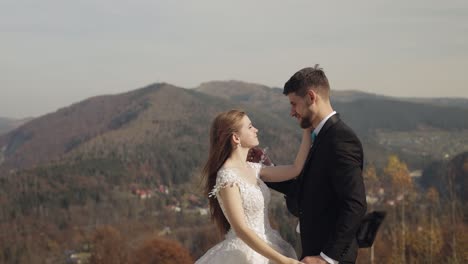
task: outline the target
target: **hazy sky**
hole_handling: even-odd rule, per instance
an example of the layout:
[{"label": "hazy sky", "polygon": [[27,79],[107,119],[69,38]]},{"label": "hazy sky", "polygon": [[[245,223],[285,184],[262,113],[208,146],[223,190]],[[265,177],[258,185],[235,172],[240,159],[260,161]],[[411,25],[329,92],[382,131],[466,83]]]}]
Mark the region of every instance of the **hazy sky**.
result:
[{"label": "hazy sky", "polygon": [[326,71],[333,89],[340,90],[353,89],[394,96],[427,97],[468,97],[468,1],[398,0],[335,1],[235,0],[231,1],[215,0],[205,1],[161,0],[55,0],[0,0],[0,116],[13,117],[38,116],[95,95],[118,93],[138,88],[154,82],[166,82],[186,88],[195,87],[205,81],[234,79],[280,87],[298,69],[320,63]]}]

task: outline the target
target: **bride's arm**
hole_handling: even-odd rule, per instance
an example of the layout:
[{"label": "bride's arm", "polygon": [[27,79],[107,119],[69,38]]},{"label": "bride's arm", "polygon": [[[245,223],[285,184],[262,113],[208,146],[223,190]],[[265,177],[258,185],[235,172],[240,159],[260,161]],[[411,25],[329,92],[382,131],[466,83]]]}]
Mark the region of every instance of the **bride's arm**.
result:
[{"label": "bride's arm", "polygon": [[276,263],[300,263],[300,262],[287,257],[281,254],[272,248],[245,224],[244,212],[240,195],[239,187],[236,185],[231,186],[227,186],[219,191],[219,198],[222,199],[224,207],[224,212],[237,236],[255,251]]},{"label": "bride's arm", "polygon": [[270,182],[280,182],[288,180],[297,177],[300,173],[303,167],[310,149],[311,143],[310,133],[310,129],[303,130],[303,135],[301,144],[295,160],[293,164],[289,165],[278,166],[270,167],[266,167],[262,168],[260,172],[260,176],[263,181]]}]

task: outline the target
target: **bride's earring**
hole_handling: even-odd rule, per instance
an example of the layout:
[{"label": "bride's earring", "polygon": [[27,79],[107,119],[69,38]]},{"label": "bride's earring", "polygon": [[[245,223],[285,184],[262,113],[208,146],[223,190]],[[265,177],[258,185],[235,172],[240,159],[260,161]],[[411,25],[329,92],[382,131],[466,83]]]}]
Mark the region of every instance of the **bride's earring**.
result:
[{"label": "bride's earring", "polygon": [[237,148],[240,148],[241,147],[241,143],[240,142],[237,144]]}]

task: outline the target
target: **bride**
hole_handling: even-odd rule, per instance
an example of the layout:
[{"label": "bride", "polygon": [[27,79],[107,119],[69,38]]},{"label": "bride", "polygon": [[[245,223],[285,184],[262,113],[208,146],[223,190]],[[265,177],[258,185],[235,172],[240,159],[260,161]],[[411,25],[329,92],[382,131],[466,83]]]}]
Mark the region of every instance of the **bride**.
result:
[{"label": "bride", "polygon": [[259,144],[257,136],[258,131],[252,124],[245,112],[238,110],[232,110],[219,114],[213,121],[210,132],[210,144],[209,157],[204,167],[203,172],[205,183],[205,192],[210,198],[209,202],[212,219],[220,231],[226,236],[224,240],[207,251],[196,263],[201,264],[209,263],[218,264],[263,264],[277,263],[284,264],[298,264],[296,253],[290,244],[283,240],[277,231],[271,228],[268,218],[268,206],[270,199],[270,191],[263,181],[274,182],[284,181],[296,177],[301,171],[306,159],[311,143],[310,130],[304,130],[302,142],[293,165],[270,167],[263,167],[262,164],[246,162],[249,150]]}]

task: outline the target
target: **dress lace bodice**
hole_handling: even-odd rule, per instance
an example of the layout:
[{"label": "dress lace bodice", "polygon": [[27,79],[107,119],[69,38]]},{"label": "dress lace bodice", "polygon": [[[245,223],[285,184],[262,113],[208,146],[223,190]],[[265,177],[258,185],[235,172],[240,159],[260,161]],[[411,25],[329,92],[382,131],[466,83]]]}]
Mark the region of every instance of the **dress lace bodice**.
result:
[{"label": "dress lace bodice", "polygon": [[[263,235],[265,231],[271,229],[268,217],[268,207],[270,200],[270,191],[263,181],[259,177],[259,172],[261,168],[261,165],[257,163],[250,163],[249,161],[248,165],[255,170],[256,184],[251,183],[239,174],[239,170],[235,168],[223,168],[218,171],[217,176],[216,184],[209,196],[216,196],[219,190],[227,186],[237,185],[240,191],[246,224],[259,235]],[[217,198],[224,213],[226,215],[222,199]],[[227,236],[234,235],[232,230],[230,230]]]},{"label": "dress lace bodice", "polygon": [[[263,181],[259,177],[259,173],[261,169],[261,165],[256,163],[248,163],[249,166],[255,170],[256,180],[255,184],[249,182],[243,177],[238,169],[232,168],[223,168],[218,171],[216,183],[209,195],[212,198],[216,198],[219,202],[224,214],[226,214],[222,199],[217,195],[222,188],[229,186],[237,185],[239,188],[246,225],[259,236],[263,240],[280,253],[291,258],[297,258],[296,253],[289,243],[283,240],[277,231],[271,228],[268,217],[268,207],[270,200],[270,191]],[[270,264],[272,262],[252,249],[239,238],[231,228],[225,236],[225,240],[216,245],[205,253],[200,259],[196,261],[196,264],[216,264],[220,263],[227,264]]]}]

